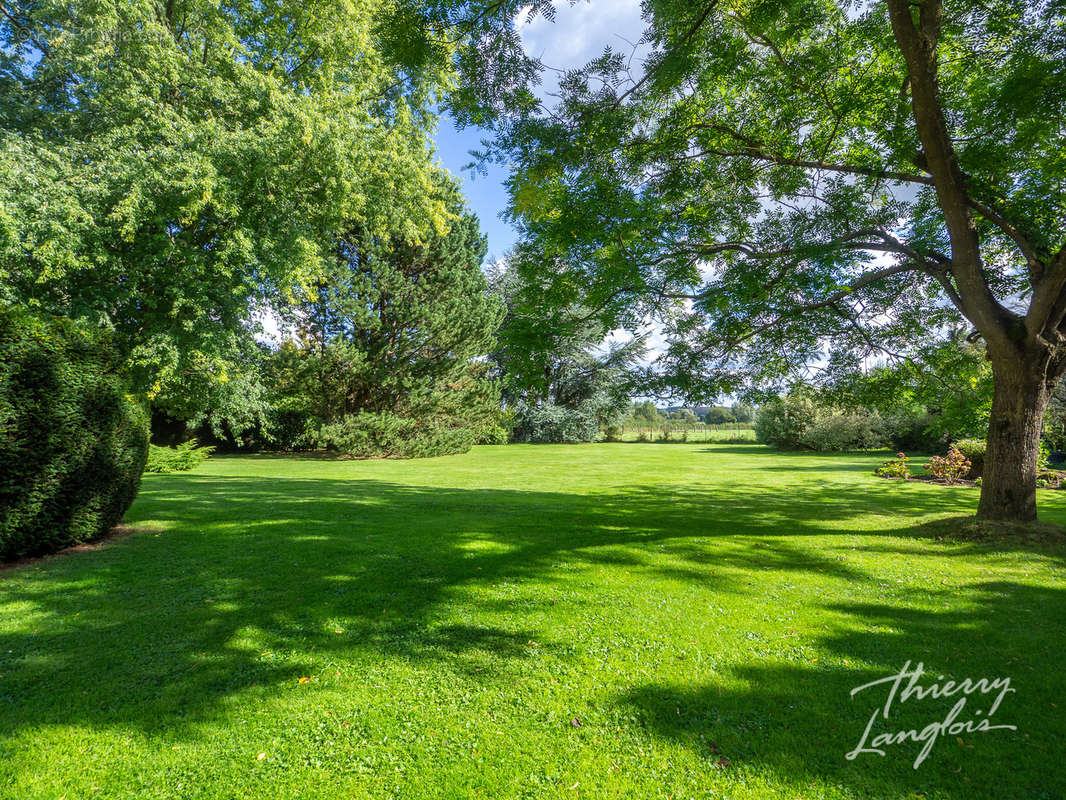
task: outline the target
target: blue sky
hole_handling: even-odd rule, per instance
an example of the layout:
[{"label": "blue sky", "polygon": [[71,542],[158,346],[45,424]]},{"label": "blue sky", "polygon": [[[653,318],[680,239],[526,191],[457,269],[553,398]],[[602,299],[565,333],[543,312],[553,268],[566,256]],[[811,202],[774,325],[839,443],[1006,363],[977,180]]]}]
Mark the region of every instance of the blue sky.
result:
[{"label": "blue sky", "polygon": [[[580,66],[602,53],[605,45],[628,54],[643,32],[639,0],[577,0],[572,4],[559,1],[554,21],[539,17],[528,23],[523,12],[518,14],[519,29],[527,53],[542,60],[547,67],[558,71]],[[469,151],[479,149],[486,132],[476,129],[457,130],[449,118],[443,117],[436,138],[439,159],[444,166],[461,180],[470,207],[478,216],[488,240],[487,260],[492,261],[502,257],[515,241],[516,233],[510,225],[499,218],[499,212],[507,206],[507,192],[502,185],[508,170],[497,165],[489,166],[487,175],[461,168],[472,161]],[[542,98],[555,89],[554,73],[548,71],[541,93]],[[639,58],[633,65],[639,68]]]},{"label": "blue sky", "polygon": [[448,170],[461,179],[464,193],[471,209],[479,218],[482,230],[488,238],[488,250],[486,261],[491,262],[501,258],[514,243],[516,234],[511,225],[498,217],[507,204],[507,193],[503,185],[507,170],[497,165],[488,165],[486,174],[462,168],[473,160],[469,151],[481,149],[481,141],[488,132],[475,128],[457,129],[448,116],[441,117],[436,139],[439,160]]}]

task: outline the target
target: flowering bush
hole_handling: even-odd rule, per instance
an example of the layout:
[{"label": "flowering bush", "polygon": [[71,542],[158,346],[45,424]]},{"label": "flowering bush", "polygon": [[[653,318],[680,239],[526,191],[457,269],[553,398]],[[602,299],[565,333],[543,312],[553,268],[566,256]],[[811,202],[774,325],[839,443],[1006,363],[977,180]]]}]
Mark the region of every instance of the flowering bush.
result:
[{"label": "flowering bush", "polygon": [[953,445],[946,456],[932,456],[926,467],[933,476],[950,484],[956,483],[970,472],[971,462]]},{"label": "flowering bush", "polygon": [[908,465],[909,459],[903,452],[898,452],[895,459],[883,462],[883,464],[875,469],[875,474],[881,477],[888,478],[898,478],[905,479],[911,476]]}]

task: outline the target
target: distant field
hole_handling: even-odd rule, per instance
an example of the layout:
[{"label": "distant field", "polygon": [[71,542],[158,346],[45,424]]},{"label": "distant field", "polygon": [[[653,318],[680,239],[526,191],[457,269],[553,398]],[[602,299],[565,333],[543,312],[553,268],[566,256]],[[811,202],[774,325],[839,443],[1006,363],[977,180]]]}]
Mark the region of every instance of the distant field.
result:
[{"label": "distant field", "polygon": [[[193,473],[146,476],[123,539],[0,573],[0,796],[6,800],[145,800],[422,798],[722,798],[726,800],[945,800],[1062,798],[1066,793],[1066,721],[1062,661],[1066,646],[1066,549],[1023,542],[994,548],[942,540],[977,503],[976,489],[881,480],[870,474],[885,454],[782,454],[754,444],[605,445],[507,445],[422,461],[362,461],[272,456],[214,457]],[[851,690],[894,673],[922,661],[931,681],[1009,677],[1013,683],[994,719],[1017,729],[944,734],[917,770],[914,741],[846,759],[888,694],[883,684],[852,697]],[[874,733],[922,729],[947,715],[954,699],[910,699],[875,721]],[[1066,522],[1066,493],[1040,491],[1041,512],[1049,521]],[[965,720],[989,711],[991,697],[969,697]]]},{"label": "distant field", "polygon": [[[669,436],[669,441],[712,442],[727,442],[741,440],[755,442],[755,433],[751,426],[733,426],[723,425],[715,426],[678,428],[665,431]],[[642,433],[650,441],[660,441],[664,433],[664,428],[641,428],[627,427],[621,437],[622,441],[637,441]]]}]

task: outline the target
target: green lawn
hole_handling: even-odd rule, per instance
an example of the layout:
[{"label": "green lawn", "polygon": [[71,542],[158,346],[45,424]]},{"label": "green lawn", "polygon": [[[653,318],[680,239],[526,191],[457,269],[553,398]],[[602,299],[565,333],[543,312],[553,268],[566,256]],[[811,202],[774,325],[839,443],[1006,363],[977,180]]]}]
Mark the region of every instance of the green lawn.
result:
[{"label": "green lawn", "polygon": [[[754,445],[484,446],[467,455],[408,462],[269,457],[215,457],[192,474],[148,475],[128,518],[134,534],[99,547],[0,573],[0,796],[7,798],[373,798],[384,797],[1061,798],[1066,792],[1066,674],[1066,549],[1037,546],[980,546],[938,540],[936,519],[973,512],[976,490],[884,481],[869,474],[881,455],[780,455]],[[873,711],[885,702],[882,687],[849,697],[850,689],[898,671],[908,659],[947,679],[1011,677],[1013,687],[994,718],[1018,728],[942,737],[916,771],[914,742],[847,761]],[[910,699],[877,731],[921,728],[944,717],[954,699]],[[1066,523],[1066,493],[1041,493],[1044,518]],[[988,697],[974,694],[960,720],[989,707]]]}]

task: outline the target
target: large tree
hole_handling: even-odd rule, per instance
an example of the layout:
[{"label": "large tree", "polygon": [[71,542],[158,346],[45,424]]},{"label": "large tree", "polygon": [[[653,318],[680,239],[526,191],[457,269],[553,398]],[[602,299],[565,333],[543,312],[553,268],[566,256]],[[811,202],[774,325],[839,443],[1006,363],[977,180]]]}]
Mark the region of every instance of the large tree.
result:
[{"label": "large tree", "polygon": [[[206,399],[240,367],[257,305],[280,306],[302,298],[330,260],[336,235],[354,220],[369,232],[399,227],[413,243],[448,219],[432,184],[435,171],[427,147],[433,97],[449,78],[443,49],[428,44],[427,29],[410,25],[405,3],[390,0],[301,2],[294,0],[211,2],[200,0],[111,0],[0,2],[0,301],[51,311],[111,328],[140,389],[166,396],[183,414]],[[181,397],[197,386],[198,398]]]},{"label": "large tree", "polygon": [[979,517],[1028,521],[1036,517],[1035,487],[1040,426],[1051,388],[1066,366],[1066,6],[1056,1],[879,0],[861,4],[823,0],[648,0],[644,68],[632,71],[628,54],[610,52],[561,78],[558,102],[549,108],[528,89],[540,66],[516,50],[512,3],[464,4],[471,32],[465,66],[471,75],[488,75],[485,92],[460,95],[467,119],[496,127],[495,153],[512,165],[512,213],[527,239],[568,269],[553,275],[555,291],[596,310],[608,324],[650,312],[666,316],[674,335],[662,363],[665,381],[698,398],[789,373],[842,349],[863,354],[906,350],[917,332],[946,329],[964,319],[984,342],[996,383]]},{"label": "large tree", "polygon": [[534,248],[519,246],[489,274],[492,292],[501,298],[506,313],[497,333],[497,344],[491,356],[500,377],[503,403],[518,410],[520,417],[535,413],[535,409],[555,407],[562,416],[574,413],[592,420],[585,428],[595,434],[620,424],[630,406],[630,396],[642,370],[646,349],[643,337],[636,337],[620,342],[609,341],[608,331],[596,314],[579,307],[559,305],[563,298],[552,297],[553,274],[562,267],[547,270],[543,254]]},{"label": "large tree", "polygon": [[490,293],[481,266],[487,247],[476,217],[467,211],[452,180],[439,175],[434,190],[455,221],[416,246],[405,239],[402,230],[379,236],[364,226],[354,226],[336,241],[333,261],[310,298],[295,309],[292,320],[297,335],[268,359],[268,381],[287,407],[308,412],[325,424],[359,412],[384,413],[480,430],[497,422],[500,392],[489,374],[487,357],[503,312],[497,298]]}]

